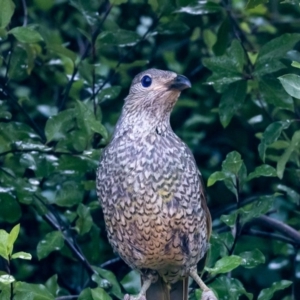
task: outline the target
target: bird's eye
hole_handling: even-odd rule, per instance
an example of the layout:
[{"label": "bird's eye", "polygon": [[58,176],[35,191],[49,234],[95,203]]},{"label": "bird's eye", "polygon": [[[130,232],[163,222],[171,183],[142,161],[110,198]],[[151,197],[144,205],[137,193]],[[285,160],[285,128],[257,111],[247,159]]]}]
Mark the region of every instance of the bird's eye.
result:
[{"label": "bird's eye", "polygon": [[151,76],[150,78],[148,75],[144,75],[146,76],[143,76],[141,80],[142,86],[146,88],[150,86],[152,82]]}]

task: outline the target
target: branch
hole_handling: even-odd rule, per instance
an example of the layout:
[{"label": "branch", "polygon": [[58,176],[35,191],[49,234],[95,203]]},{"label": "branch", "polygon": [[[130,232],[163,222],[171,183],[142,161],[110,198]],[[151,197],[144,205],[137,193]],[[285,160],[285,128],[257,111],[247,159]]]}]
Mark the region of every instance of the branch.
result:
[{"label": "branch", "polygon": [[22,4],[24,13],[24,17],[23,24],[24,27],[27,26],[28,18],[28,12],[27,7],[26,0],[22,0]]},{"label": "branch", "polygon": [[[52,228],[61,232],[66,243],[74,255],[83,265],[89,274],[91,275],[95,273],[92,267],[81,251],[79,247],[76,246],[76,242],[74,241],[72,237],[71,238],[66,235],[64,231],[66,231],[60,226],[59,222],[62,220],[58,220],[57,215],[56,213],[56,218],[52,215],[50,214],[53,214],[49,212],[42,216],[49,224]],[[43,200],[36,195],[35,196],[49,211],[49,207],[51,209]],[[67,231],[68,226],[64,226]]]},{"label": "branch", "polygon": [[121,258],[119,257],[115,257],[117,258],[114,258],[105,262],[100,265],[101,268],[105,268],[109,266],[117,263],[121,261]]},{"label": "branch", "polygon": [[283,234],[284,236],[289,238],[293,240],[297,245],[300,245],[300,234],[297,230],[286,224],[280,221],[265,215],[252,220],[250,223],[252,222],[256,225],[261,225],[263,226],[279,232]]},{"label": "branch", "polygon": [[291,239],[279,234],[262,231],[253,229],[245,229],[242,231],[242,235],[247,235],[264,238],[269,239],[273,239],[281,241],[289,244],[296,245],[300,245]]}]

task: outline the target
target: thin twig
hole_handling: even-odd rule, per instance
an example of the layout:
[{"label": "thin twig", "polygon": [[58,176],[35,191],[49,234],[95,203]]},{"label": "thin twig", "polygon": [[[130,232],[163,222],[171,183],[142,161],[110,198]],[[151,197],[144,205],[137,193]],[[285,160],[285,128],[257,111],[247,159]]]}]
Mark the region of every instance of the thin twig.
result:
[{"label": "thin twig", "polygon": [[105,262],[100,265],[101,268],[105,268],[112,265],[117,263],[121,261],[121,258],[120,257],[116,257],[116,258],[111,259]]},{"label": "thin twig", "polygon": [[[92,267],[72,238],[70,238],[66,235],[65,230],[69,227],[65,226],[62,229],[59,223],[61,221],[59,220],[52,215],[54,214],[49,212],[42,216],[51,226],[53,228],[61,232],[64,239],[71,251],[74,255],[83,265],[89,274],[91,275],[95,273]],[[49,209],[48,205],[39,197],[36,194],[35,197],[48,209]]]},{"label": "thin twig", "polygon": [[23,24],[24,27],[27,26],[28,20],[28,12],[27,7],[26,0],[22,0],[22,4],[24,13],[24,17]]}]

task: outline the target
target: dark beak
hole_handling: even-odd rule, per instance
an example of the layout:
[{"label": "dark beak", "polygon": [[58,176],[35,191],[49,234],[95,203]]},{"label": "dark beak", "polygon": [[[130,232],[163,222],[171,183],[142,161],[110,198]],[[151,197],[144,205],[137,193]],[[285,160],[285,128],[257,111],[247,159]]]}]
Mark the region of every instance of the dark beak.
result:
[{"label": "dark beak", "polygon": [[170,84],[169,88],[172,89],[176,89],[180,91],[191,87],[191,84],[188,78],[182,75],[177,75],[177,77],[170,82]]}]

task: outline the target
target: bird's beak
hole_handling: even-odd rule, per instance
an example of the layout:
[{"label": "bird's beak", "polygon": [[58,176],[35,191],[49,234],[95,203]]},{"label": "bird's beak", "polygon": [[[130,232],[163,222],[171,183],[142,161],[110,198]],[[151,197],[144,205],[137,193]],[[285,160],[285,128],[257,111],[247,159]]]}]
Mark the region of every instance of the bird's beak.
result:
[{"label": "bird's beak", "polygon": [[188,78],[182,75],[177,75],[169,84],[169,88],[172,89],[176,89],[180,91],[191,87],[191,84]]}]

